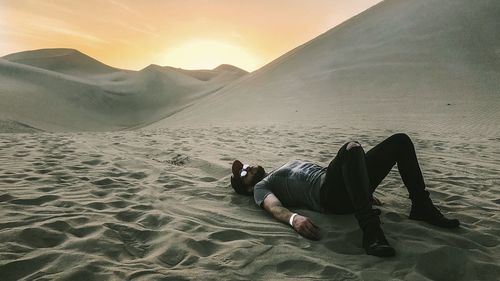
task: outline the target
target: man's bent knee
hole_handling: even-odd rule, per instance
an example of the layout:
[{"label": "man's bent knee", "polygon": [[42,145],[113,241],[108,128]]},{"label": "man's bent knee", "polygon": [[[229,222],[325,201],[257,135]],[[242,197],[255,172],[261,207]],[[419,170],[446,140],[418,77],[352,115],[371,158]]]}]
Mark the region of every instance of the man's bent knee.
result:
[{"label": "man's bent knee", "polygon": [[397,139],[397,142],[402,144],[409,145],[413,145],[413,143],[409,136],[405,133],[398,133],[391,136],[396,139]]},{"label": "man's bent knee", "polygon": [[361,145],[357,142],[349,142],[346,149],[349,150],[352,148],[357,147],[361,147]]}]

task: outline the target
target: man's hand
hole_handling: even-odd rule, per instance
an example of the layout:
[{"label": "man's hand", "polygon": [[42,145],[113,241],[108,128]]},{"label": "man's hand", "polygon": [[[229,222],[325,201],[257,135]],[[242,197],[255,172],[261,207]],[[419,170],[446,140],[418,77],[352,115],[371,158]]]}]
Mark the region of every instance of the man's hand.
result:
[{"label": "man's hand", "polygon": [[314,240],[319,240],[320,238],[320,231],[319,227],[314,224],[310,219],[304,216],[298,215],[297,214],[294,218],[292,223],[293,229],[301,235],[309,239]]},{"label": "man's hand", "polygon": [[[289,220],[292,214],[287,208],[283,207],[281,203],[278,199],[274,194],[270,193],[264,200],[262,204],[263,208],[271,214],[277,219],[285,224],[289,224]],[[308,218],[297,214],[293,219],[292,224],[293,229],[301,235],[309,239],[314,240],[320,240],[320,229]]]}]

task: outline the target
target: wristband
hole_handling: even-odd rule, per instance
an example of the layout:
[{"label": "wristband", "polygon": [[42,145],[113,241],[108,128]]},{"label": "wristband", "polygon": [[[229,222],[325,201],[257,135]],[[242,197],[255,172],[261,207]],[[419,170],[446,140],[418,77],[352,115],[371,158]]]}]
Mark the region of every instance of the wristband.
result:
[{"label": "wristband", "polygon": [[289,221],[290,226],[294,227],[293,226],[293,221],[294,217],[298,215],[297,213],[293,213],[290,218]]}]

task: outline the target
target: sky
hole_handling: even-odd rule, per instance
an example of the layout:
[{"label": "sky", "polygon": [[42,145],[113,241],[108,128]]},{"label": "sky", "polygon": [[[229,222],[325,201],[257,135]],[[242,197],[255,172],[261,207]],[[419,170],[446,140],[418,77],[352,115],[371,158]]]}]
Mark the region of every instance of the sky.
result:
[{"label": "sky", "polygon": [[71,48],[76,49],[104,63],[115,67],[134,70],[139,70],[151,64],[178,67],[186,69],[212,69],[221,64],[231,64],[249,71],[256,70],[287,52],[316,37],[344,21],[376,4],[382,0],[184,0],[27,0],[0,0],[0,56],[22,51],[46,48]]}]

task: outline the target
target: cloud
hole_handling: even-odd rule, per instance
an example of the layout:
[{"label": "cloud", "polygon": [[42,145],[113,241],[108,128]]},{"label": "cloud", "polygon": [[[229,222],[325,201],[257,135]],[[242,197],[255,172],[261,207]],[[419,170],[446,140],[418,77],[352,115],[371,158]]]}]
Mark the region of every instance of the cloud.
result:
[{"label": "cloud", "polygon": [[[54,42],[54,43],[61,42],[61,40],[56,38],[53,34],[59,34],[76,38],[88,45],[104,44],[108,44],[109,42],[99,37],[72,24],[66,20],[61,19],[51,15],[45,15],[37,14],[31,11],[17,7],[11,7],[9,11],[9,16],[14,21],[4,22],[0,21],[0,34],[8,35],[12,38],[26,37],[36,39],[37,41]],[[52,4],[46,3],[48,6]]]},{"label": "cloud", "polygon": [[99,38],[93,35],[87,34],[86,33],[71,29],[57,26],[51,26],[46,28],[49,29],[47,30],[54,32],[76,37],[90,41],[98,43],[110,43],[107,41]]},{"label": "cloud", "polygon": [[[21,37],[25,37],[32,38],[49,42],[59,42],[55,40],[51,40],[51,39],[41,35],[36,32],[27,30],[21,30],[13,28],[10,29],[6,30],[0,30],[0,38],[4,38],[11,37],[9,38]],[[2,40],[2,42],[9,41],[7,40]]]},{"label": "cloud", "polygon": [[144,19],[142,14],[135,9],[123,3],[119,2],[115,0],[107,0],[107,2],[116,7],[120,9],[136,16],[141,17],[141,20],[127,21],[127,22],[121,20],[121,18],[115,18],[112,22],[118,26],[132,31],[150,35],[154,37],[160,37],[160,34],[156,33],[155,29],[152,25],[145,23],[148,19]]},{"label": "cloud", "polygon": [[143,27],[141,27],[131,24],[124,22],[120,20],[114,20],[113,23],[114,24],[122,28],[124,28],[133,31],[149,35],[156,37],[160,37],[161,35],[155,32],[155,30],[152,26],[143,24]]},{"label": "cloud", "polygon": [[51,13],[55,11],[61,12],[65,14],[69,14],[80,15],[81,12],[76,9],[73,9],[68,6],[61,5],[61,3],[53,3],[49,1],[45,0],[47,1],[37,1],[39,2],[35,3],[41,7],[45,8],[46,11],[50,11]]},{"label": "cloud", "polygon": [[141,16],[141,12],[140,14],[138,11],[123,3],[121,3],[115,0],[108,0],[108,4],[109,3],[125,11],[138,16]]},{"label": "cloud", "polygon": [[37,20],[31,21],[30,20],[30,24],[33,29],[44,30],[50,32],[57,33],[70,36],[79,38],[88,41],[96,43],[109,43],[109,42],[98,37],[79,30],[70,24],[64,21],[46,17],[41,17],[39,16]]}]

